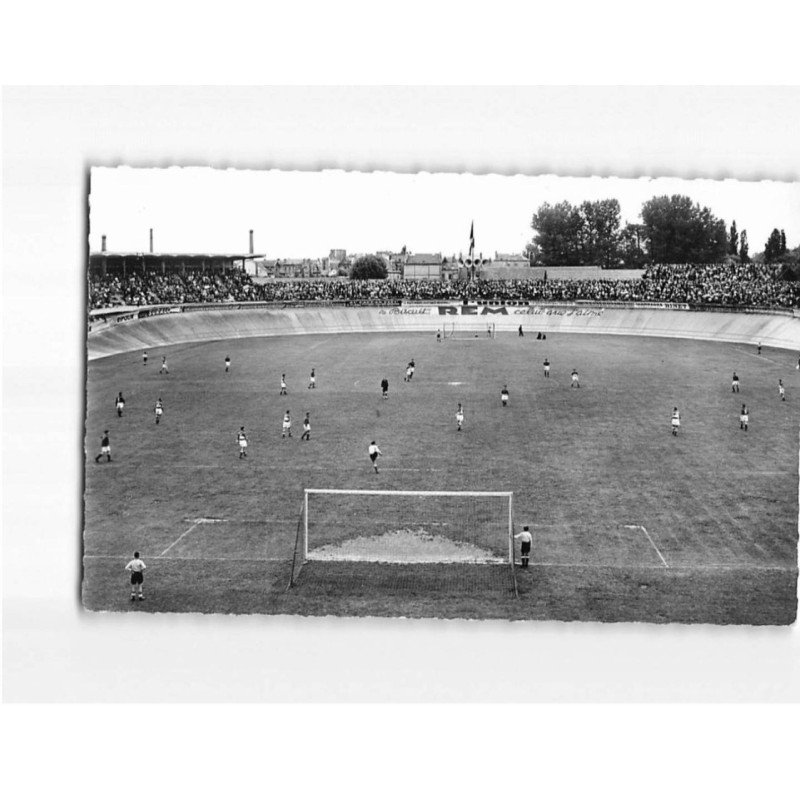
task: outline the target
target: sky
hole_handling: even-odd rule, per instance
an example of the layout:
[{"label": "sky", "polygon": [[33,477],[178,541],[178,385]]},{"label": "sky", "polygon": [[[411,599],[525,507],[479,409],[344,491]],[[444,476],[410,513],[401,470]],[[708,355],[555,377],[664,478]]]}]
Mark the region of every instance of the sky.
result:
[{"label": "sky", "polygon": [[800,183],[693,180],[674,178],[623,178],[370,172],[243,170],[184,167],[159,168],[97,167],[91,169],[89,242],[91,252],[100,251],[102,234],[107,236],[107,250],[113,252],[148,251],[150,227],[154,230],[155,252],[248,253],[250,228],[254,231],[255,252],[271,258],[324,257],[335,247],[358,253],[407,248],[411,252],[437,252],[447,256],[468,251],[470,227],[474,220],[477,253],[521,253],[532,236],[530,217],[543,202],[619,199],[623,222],[638,222],[642,203],[656,195],[686,194],[729,224],[735,219],[739,231],[747,229],[751,255],[761,250],[773,228],[785,229],[789,248],[800,246]]}]

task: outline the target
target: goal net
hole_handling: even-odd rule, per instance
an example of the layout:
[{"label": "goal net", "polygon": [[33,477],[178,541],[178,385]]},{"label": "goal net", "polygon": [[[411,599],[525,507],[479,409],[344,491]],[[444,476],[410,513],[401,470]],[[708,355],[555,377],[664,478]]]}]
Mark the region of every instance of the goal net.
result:
[{"label": "goal net", "polygon": [[513,526],[513,492],[495,492],[352,490],[306,489],[298,526],[290,586],[297,585],[302,572],[304,583],[328,580],[367,584],[373,582],[392,585],[396,590],[403,585],[416,592],[467,589],[472,583],[492,585],[498,582],[516,595]]},{"label": "goal net", "polygon": [[452,322],[450,326],[445,328],[445,338],[457,340],[463,339],[468,340],[494,339],[496,336],[496,327],[494,322],[489,322],[483,325],[475,323],[469,324]]}]

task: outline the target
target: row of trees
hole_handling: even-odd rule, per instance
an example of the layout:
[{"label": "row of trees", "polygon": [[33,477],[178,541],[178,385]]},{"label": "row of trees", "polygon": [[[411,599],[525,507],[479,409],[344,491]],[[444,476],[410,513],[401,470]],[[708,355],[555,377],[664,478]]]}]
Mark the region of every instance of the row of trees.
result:
[{"label": "row of trees", "polygon": [[[585,201],[576,206],[567,201],[542,204],[533,215],[531,223],[536,235],[526,248],[530,261],[548,266],[569,265],[599,265],[605,268],[622,267],[637,268],[649,263],[721,263],[727,258],[750,261],[747,230],[738,231],[736,221],[727,229],[724,221],[715,217],[709,208],[701,206],[685,195],[655,196],[644,203],[641,212],[641,222],[622,225],[620,203],[615,199]],[[785,232],[776,228],[771,232],[763,253],[755,255],[756,260],[772,263],[781,261],[791,263],[800,260],[800,249],[788,251]],[[378,256],[364,256],[354,263],[350,274],[351,278],[386,278],[386,266]]]},{"label": "row of trees", "polygon": [[763,256],[765,262],[771,263],[784,260],[788,253],[785,233],[783,230],[773,229],[766,243]]},{"label": "row of trees", "polygon": [[528,249],[528,256],[547,265],[600,264],[607,267],[614,266],[617,260],[620,241],[620,204],[615,198],[597,201],[585,201],[577,207],[566,201],[552,205],[544,202],[533,216],[532,225],[537,233]]},{"label": "row of trees", "polygon": [[[640,267],[648,263],[720,263],[730,256],[745,261],[750,260],[747,230],[738,231],[735,220],[728,231],[725,222],[687,196],[679,195],[653,197],[642,205],[641,222],[621,225],[619,201],[612,199],[585,201],[578,206],[566,201],[554,204],[543,203],[533,215],[531,225],[535,234],[527,249],[531,261],[549,265],[600,265],[604,267]],[[765,247],[764,260],[770,262],[787,258],[785,233],[775,229]]]}]

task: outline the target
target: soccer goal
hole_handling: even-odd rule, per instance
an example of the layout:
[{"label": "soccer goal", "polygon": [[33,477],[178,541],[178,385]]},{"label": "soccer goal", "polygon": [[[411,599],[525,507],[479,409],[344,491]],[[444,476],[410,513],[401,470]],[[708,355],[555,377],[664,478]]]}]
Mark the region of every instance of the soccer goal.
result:
[{"label": "soccer goal", "polygon": [[476,327],[474,324],[470,326],[453,322],[449,328],[445,327],[445,338],[457,340],[471,340],[492,339],[496,338],[496,326],[494,322],[487,323],[483,326]]},{"label": "soccer goal", "polygon": [[336,574],[343,580],[383,574],[382,580],[389,580],[393,569],[417,592],[425,583],[450,582],[460,573],[491,582],[492,573],[517,596],[513,528],[513,492],[356,490],[306,489],[298,526],[290,584],[295,587],[302,571],[304,582],[314,578],[307,575],[315,568],[325,579]]}]

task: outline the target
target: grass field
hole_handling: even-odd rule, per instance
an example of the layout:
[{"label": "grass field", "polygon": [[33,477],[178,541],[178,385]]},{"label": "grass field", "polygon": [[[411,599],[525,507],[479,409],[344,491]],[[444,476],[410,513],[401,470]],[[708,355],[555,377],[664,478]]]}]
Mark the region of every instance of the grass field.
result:
[{"label": "grass field", "polygon": [[[607,336],[553,335],[544,342],[503,333],[494,338],[436,341],[432,334],[358,334],[227,340],[151,350],[146,368],[138,351],[93,361],[88,364],[83,599],[88,609],[625,621],[789,624],[796,618],[800,375],[794,353],[766,348],[760,358],[750,346],[679,340]],[[513,491],[515,529],[529,523],[534,535],[531,569],[517,571],[519,598],[515,598],[507,565],[308,563],[295,587],[287,590],[303,492],[306,488]],[[145,602],[130,603],[124,566],[136,549],[147,564]],[[103,429],[110,430],[113,462],[94,463]],[[366,447],[374,438],[383,452],[378,476],[371,469]],[[243,424],[249,435],[248,459],[238,459],[236,433]],[[284,410],[292,409],[293,439],[280,438]],[[744,401],[750,408],[750,430],[740,431],[738,411]],[[672,406],[682,411],[680,436],[670,435]],[[312,440],[300,441],[305,411],[311,412]],[[412,383],[403,383],[405,364],[413,357],[418,367]],[[124,416],[118,420],[113,403],[118,390],[126,397]],[[464,403],[466,426],[456,432],[456,403]],[[156,426],[153,405],[160,396],[166,411]],[[500,387],[509,384],[510,406],[501,408]],[[550,379],[544,379],[541,366],[546,354],[553,364]],[[570,388],[569,371],[580,371],[581,389]],[[731,393],[730,378],[737,370],[742,393]],[[289,396],[278,396],[282,372],[287,376]],[[379,380],[389,378],[389,399],[382,400]],[[170,375],[157,374],[162,355],[167,355]],[[307,389],[310,368],[316,367],[317,389]],[[779,401],[778,378],[787,386],[787,401]],[[223,370],[227,354],[233,360],[230,374]]]}]

